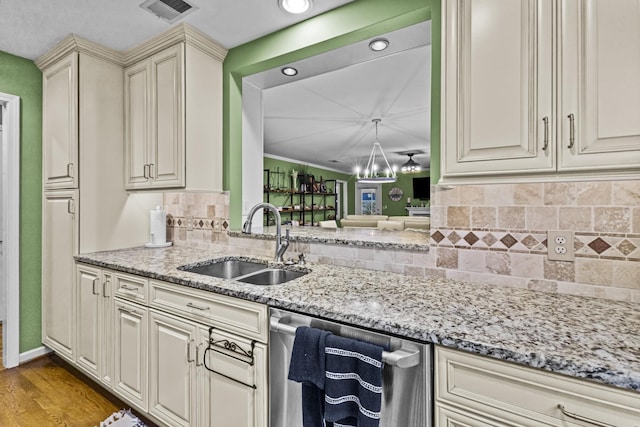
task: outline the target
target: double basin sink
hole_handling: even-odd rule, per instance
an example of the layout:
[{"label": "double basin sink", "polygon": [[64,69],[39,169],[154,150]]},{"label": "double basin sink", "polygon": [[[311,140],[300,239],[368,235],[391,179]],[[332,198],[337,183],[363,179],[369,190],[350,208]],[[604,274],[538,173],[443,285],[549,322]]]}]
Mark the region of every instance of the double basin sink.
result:
[{"label": "double basin sink", "polygon": [[284,283],[302,276],[308,273],[308,271],[303,271],[287,269],[270,266],[266,263],[232,258],[224,258],[194,265],[178,266],[179,270],[220,278],[225,279],[230,279],[245,283],[257,285],[274,285]]}]

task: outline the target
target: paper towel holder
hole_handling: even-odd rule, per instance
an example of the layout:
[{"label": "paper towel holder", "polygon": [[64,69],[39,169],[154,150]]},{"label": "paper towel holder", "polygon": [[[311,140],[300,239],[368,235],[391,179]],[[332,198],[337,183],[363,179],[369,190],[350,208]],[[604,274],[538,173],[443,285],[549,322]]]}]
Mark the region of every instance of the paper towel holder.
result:
[{"label": "paper towel holder", "polygon": [[172,241],[166,241],[166,214],[159,205],[155,209],[150,211],[150,238],[148,243],[145,243],[145,247],[150,248],[164,248],[172,245]]}]

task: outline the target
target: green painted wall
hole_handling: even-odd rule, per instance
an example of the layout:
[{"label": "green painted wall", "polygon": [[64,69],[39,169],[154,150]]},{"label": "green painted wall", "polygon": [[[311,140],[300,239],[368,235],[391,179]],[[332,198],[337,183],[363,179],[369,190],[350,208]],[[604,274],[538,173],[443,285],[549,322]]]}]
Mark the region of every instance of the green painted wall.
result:
[{"label": "green painted wall", "polygon": [[242,92],[242,77],[337,48],[430,19],[432,20],[432,61],[431,170],[432,182],[436,182],[439,177],[440,65],[440,0],[359,0],[230,50],[224,63],[223,99],[224,105],[224,188],[230,191],[230,215],[232,228],[240,228],[242,200],[241,192],[242,184]]},{"label": "green painted wall", "polygon": [[[424,177],[429,176],[429,171],[413,174],[406,174],[398,173],[396,182],[391,184],[382,184],[382,214],[390,216],[405,216],[409,213],[405,210],[407,203],[407,198],[411,198],[413,206],[420,203],[426,203],[426,201],[415,200],[413,193],[413,178],[418,177]],[[404,194],[399,201],[394,201],[389,198],[389,190],[394,187],[401,188]]]},{"label": "green painted wall", "polygon": [[[324,180],[331,179],[346,181],[349,195],[349,202],[347,208],[348,213],[353,213],[355,209],[355,178],[351,175],[328,170],[298,163],[290,162],[282,160],[264,157],[263,162],[264,168],[273,171],[278,170],[285,173],[287,186],[290,182],[289,178],[292,170],[296,169],[300,175],[304,169],[309,174],[314,175],[315,179],[319,180],[321,176]],[[287,194],[269,193],[269,201],[276,206],[291,205],[292,203]],[[324,219],[324,215],[320,214],[315,217],[315,221]],[[291,219],[289,214],[283,214],[283,220]],[[293,204],[299,204],[298,196],[294,196],[295,198]],[[326,205],[335,205],[331,202],[327,199]],[[296,214],[293,219],[299,220],[299,214]],[[319,202],[314,196],[314,203],[318,204]],[[308,201],[310,204],[311,197],[307,196]],[[305,220],[311,221],[310,216]],[[327,212],[328,215],[335,212]],[[265,175],[265,186],[267,181]],[[333,184],[331,184],[330,188],[333,188]]]},{"label": "green painted wall", "polygon": [[42,153],[41,147],[42,137],[42,74],[32,61],[0,52],[0,92],[19,96],[21,105],[20,142],[20,301],[20,353],[41,346],[41,207],[42,181],[41,177]]}]

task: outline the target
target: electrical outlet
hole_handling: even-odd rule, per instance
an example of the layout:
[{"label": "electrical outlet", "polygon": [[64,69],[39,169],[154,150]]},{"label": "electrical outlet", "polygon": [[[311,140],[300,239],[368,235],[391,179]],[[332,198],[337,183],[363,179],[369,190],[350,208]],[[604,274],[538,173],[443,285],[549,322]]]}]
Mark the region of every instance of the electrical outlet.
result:
[{"label": "electrical outlet", "polygon": [[574,231],[548,231],[547,239],[548,253],[548,260],[567,261],[574,261]]},{"label": "electrical outlet", "polygon": [[189,215],[187,217],[186,215],[185,222],[186,222],[185,227],[187,231],[192,231],[193,229],[193,216]]},{"label": "electrical outlet", "polygon": [[221,232],[221,219],[216,217],[214,220],[213,231],[216,232]]}]

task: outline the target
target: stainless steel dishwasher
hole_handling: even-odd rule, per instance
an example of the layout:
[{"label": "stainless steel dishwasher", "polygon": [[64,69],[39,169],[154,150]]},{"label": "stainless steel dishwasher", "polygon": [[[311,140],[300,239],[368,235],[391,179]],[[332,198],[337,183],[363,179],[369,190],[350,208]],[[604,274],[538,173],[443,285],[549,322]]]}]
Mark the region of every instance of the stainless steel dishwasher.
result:
[{"label": "stainless steel dishwasher", "polygon": [[270,314],[269,373],[270,427],[302,427],[301,384],[287,379],[290,359],[297,326],[307,326],[330,331],[334,334],[369,342],[380,345],[388,349],[383,354],[384,361],[382,403],[380,427],[430,427],[432,423],[431,384],[431,346],[424,344],[311,317],[279,309],[271,308]]}]

